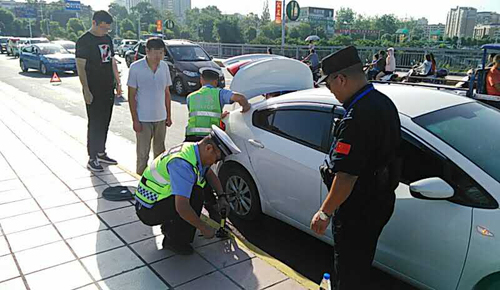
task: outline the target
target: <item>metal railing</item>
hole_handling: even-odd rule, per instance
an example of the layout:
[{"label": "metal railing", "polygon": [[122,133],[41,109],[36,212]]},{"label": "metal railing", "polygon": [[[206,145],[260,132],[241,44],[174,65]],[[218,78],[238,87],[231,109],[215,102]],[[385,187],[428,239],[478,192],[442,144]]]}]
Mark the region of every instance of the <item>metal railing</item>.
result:
[{"label": "metal railing", "polygon": [[[441,49],[431,48],[427,49],[419,48],[395,48],[395,55],[398,68],[407,68],[424,61],[425,53],[434,53],[438,68],[446,68],[455,71],[465,71],[471,68],[475,68],[481,63],[482,55],[481,50],[463,50]],[[199,43],[210,55],[220,58],[227,58],[244,54],[267,53],[268,48],[273,49],[273,54],[282,55],[296,59],[300,59],[308,55],[308,46],[285,46],[283,49],[281,46],[271,45],[230,44],[214,43]],[[362,61],[371,62],[374,54],[381,50],[386,50],[386,47],[357,47]],[[315,49],[321,59],[322,58],[342,48],[342,46],[334,46],[330,47],[318,46]]]}]

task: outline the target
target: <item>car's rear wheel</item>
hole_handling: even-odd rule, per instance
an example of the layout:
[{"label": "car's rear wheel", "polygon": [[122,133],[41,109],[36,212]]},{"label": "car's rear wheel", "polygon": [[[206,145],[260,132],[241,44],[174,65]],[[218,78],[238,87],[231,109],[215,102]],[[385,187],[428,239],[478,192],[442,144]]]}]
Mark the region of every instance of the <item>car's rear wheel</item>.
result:
[{"label": "car's rear wheel", "polygon": [[42,74],[47,75],[48,73],[48,71],[45,65],[45,64],[42,63],[40,67],[40,71]]},{"label": "car's rear wheel", "polygon": [[231,207],[231,217],[236,217],[245,220],[255,220],[262,214],[259,194],[255,183],[250,174],[238,165],[229,164],[222,167],[219,176],[223,187],[228,196],[228,201]]},{"label": "car's rear wheel", "polygon": [[29,69],[26,65],[24,61],[20,60],[20,66],[22,71],[24,72],[28,72]]},{"label": "car's rear wheel", "polygon": [[181,79],[179,77],[175,79],[174,84],[174,89],[176,94],[180,96],[185,96],[186,94],[186,90],[184,85]]}]

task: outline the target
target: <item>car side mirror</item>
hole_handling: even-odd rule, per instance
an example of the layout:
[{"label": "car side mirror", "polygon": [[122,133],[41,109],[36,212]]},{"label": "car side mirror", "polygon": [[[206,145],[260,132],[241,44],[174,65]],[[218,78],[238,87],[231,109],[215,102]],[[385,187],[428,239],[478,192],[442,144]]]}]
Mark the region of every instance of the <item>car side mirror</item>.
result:
[{"label": "car side mirror", "polygon": [[440,178],[436,177],[416,181],[410,184],[410,191],[411,195],[415,198],[427,200],[446,200],[454,196],[454,189],[446,182]]}]

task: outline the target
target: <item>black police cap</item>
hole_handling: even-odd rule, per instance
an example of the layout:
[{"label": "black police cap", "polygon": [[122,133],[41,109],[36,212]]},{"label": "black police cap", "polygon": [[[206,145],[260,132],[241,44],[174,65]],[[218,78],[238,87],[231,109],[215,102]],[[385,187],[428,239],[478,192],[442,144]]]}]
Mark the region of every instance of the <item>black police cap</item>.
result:
[{"label": "black police cap", "polygon": [[357,64],[361,64],[361,61],[359,57],[357,49],[353,46],[349,46],[329,55],[322,59],[321,63],[322,73],[323,75],[318,82],[319,83],[323,82],[330,74],[338,72],[342,70],[350,67]]}]

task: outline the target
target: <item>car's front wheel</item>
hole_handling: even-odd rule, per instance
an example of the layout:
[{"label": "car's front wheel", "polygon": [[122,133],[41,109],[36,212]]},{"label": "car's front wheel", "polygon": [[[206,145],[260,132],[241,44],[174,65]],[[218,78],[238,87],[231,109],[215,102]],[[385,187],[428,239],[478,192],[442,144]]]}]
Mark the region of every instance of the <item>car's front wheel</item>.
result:
[{"label": "car's front wheel", "polygon": [[226,194],[228,194],[228,201],[231,207],[231,216],[246,220],[255,220],[262,214],[259,194],[256,185],[249,173],[238,165],[229,164],[222,167],[219,173],[219,177]]},{"label": "car's front wheel", "polygon": [[22,71],[24,72],[28,72],[29,68],[28,68],[23,60],[20,60],[20,66]]},{"label": "car's front wheel", "polygon": [[48,73],[47,66],[46,68],[45,64],[42,63],[40,67],[40,71],[42,74],[47,75]]},{"label": "car's front wheel", "polygon": [[179,78],[179,77],[175,79],[174,84],[174,89],[176,94],[180,96],[182,96],[186,95],[186,90],[181,78]]}]

